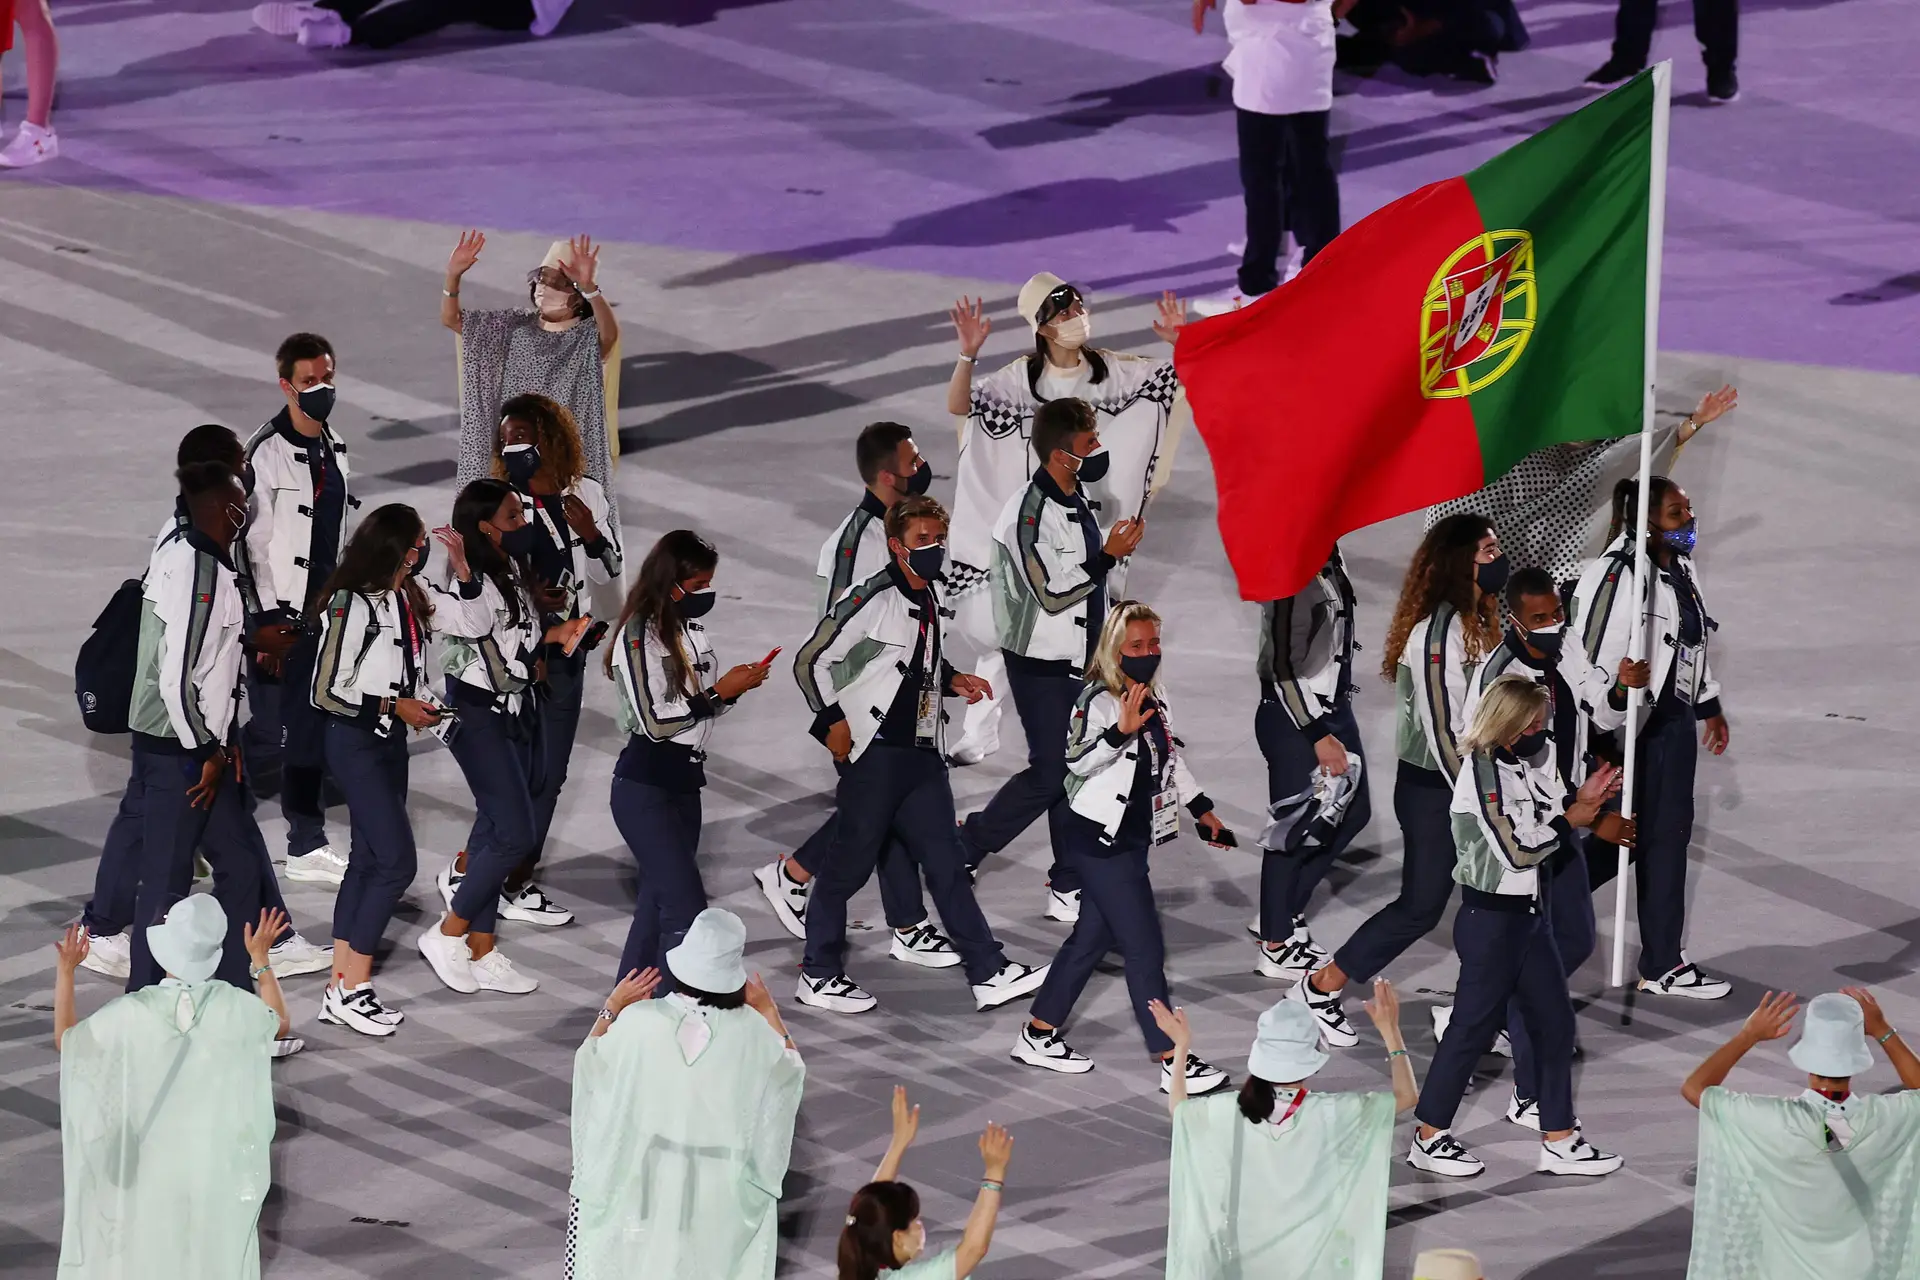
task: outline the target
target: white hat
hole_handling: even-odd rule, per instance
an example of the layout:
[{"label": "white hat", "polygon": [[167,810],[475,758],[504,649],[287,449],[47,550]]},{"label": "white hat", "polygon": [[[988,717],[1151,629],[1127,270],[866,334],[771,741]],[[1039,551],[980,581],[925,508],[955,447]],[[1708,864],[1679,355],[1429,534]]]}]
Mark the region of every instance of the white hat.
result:
[{"label": "white hat", "polygon": [[1040,309],[1052,292],[1067,283],[1059,277],[1049,272],[1040,272],[1031,277],[1019,291],[1016,307],[1019,314],[1028,321],[1030,328],[1037,332],[1039,326],[1037,318]]},{"label": "white hat", "polygon": [[226,913],[216,899],[206,894],[192,894],[175,904],[160,923],[147,927],[146,934],[149,949],[155,961],[169,974],[183,982],[193,984],[211,978],[219,964],[228,928]]},{"label": "white hat", "polygon": [[666,953],[665,960],[672,977],[679,983],[712,994],[725,994],[741,990],[748,981],[742,960],[747,932],[738,916],[724,909],[709,908],[698,914],[680,943]]},{"label": "white hat", "polygon": [[1806,1007],[1801,1036],[1788,1055],[1794,1065],[1811,1074],[1834,1079],[1843,1079],[1866,1072],[1874,1061],[1865,1035],[1863,1009],[1851,997],[1838,993],[1824,993],[1814,997]]},{"label": "white hat", "polygon": [[568,241],[562,240],[556,240],[550,247],[540,265],[542,268],[557,267],[567,260],[570,253],[570,245]]},{"label": "white hat", "polygon": [[1423,1251],[1416,1259],[1413,1271],[1413,1280],[1485,1280],[1484,1272],[1476,1255],[1464,1249],[1442,1248]]},{"label": "white hat", "polygon": [[1271,1083],[1294,1083],[1310,1077],[1326,1064],[1330,1055],[1321,1047],[1318,1023],[1310,1011],[1297,1001],[1284,998],[1263,1013],[1257,1021],[1256,1035],[1248,1060],[1248,1072]]}]

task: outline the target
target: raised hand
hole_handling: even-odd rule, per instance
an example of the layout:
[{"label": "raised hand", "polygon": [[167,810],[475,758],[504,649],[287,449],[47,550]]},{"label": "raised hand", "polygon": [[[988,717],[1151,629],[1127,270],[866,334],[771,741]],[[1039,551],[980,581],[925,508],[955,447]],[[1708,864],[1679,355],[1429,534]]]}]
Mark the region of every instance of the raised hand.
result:
[{"label": "raised hand", "polygon": [[1864,1030],[1869,1037],[1877,1040],[1892,1029],[1888,1019],[1869,990],[1863,987],[1842,987],[1841,991],[1861,1006],[1864,1019]]},{"label": "raised hand", "polygon": [[448,261],[447,275],[456,281],[474,266],[485,245],[485,235],[477,230],[468,230],[461,233],[459,240]]},{"label": "raised hand", "polygon": [[1130,736],[1137,733],[1157,712],[1157,707],[1143,707],[1143,703],[1150,693],[1149,686],[1136,683],[1121,696],[1119,713],[1116,727],[1122,736]]},{"label": "raised hand", "polygon": [[983,1161],[985,1179],[992,1181],[1003,1181],[1010,1159],[1014,1140],[1006,1128],[994,1122],[989,1122],[979,1141],[979,1147]]},{"label": "raised hand", "polygon": [[471,573],[466,556],[464,537],[449,525],[433,529],[432,536],[445,550],[449,567],[455,579],[461,582],[470,581]]},{"label": "raised hand", "polygon": [[1156,318],[1152,326],[1154,333],[1170,344],[1175,343],[1180,330],[1187,321],[1187,308],[1185,303],[1177,297],[1172,290],[1163,292],[1156,305]]},{"label": "raised hand", "polygon": [[916,1138],[920,1114],[920,1106],[909,1104],[907,1091],[904,1085],[896,1085],[893,1090],[891,1103],[892,1121],[892,1146],[897,1151],[905,1151]]},{"label": "raised hand", "polygon": [[1148,1002],[1149,1011],[1159,1029],[1173,1042],[1177,1057],[1184,1062],[1184,1055],[1191,1043],[1191,1028],[1184,1008],[1171,1008],[1163,1002],[1155,999]]},{"label": "raised hand", "polygon": [[1775,992],[1767,991],[1756,1009],[1744,1022],[1743,1031],[1756,1042],[1775,1040],[1787,1035],[1798,1009],[1797,997],[1791,992]]},{"label": "raised hand", "polygon": [[950,310],[949,314],[955,328],[962,352],[969,356],[977,356],[991,331],[992,322],[984,313],[983,298],[968,299],[963,296]]},{"label": "raised hand", "polygon": [[592,243],[590,237],[583,235],[569,239],[567,254],[558,266],[581,293],[592,292],[595,286],[599,248]]},{"label": "raised hand", "polygon": [[271,948],[289,928],[289,920],[285,911],[278,908],[264,909],[260,912],[258,926],[251,924],[243,924],[243,945],[255,969],[265,966],[269,963]]},{"label": "raised hand", "polygon": [[1737,407],[1737,390],[1729,383],[1704,396],[1692,416],[1697,426],[1703,427]]},{"label": "raised hand", "polygon": [[599,540],[601,535],[591,511],[581,499],[574,495],[564,495],[562,505],[564,517],[572,530],[583,542],[591,544]]},{"label": "raised hand", "polygon": [[1389,1040],[1398,1035],[1400,1007],[1397,994],[1390,982],[1383,978],[1376,978],[1374,983],[1373,998],[1362,1003],[1363,1007],[1376,1027]]},{"label": "raised hand", "polygon": [[650,998],[660,984],[661,974],[657,968],[650,967],[644,970],[630,970],[618,983],[606,1001],[606,1007],[616,1014],[629,1005]]},{"label": "raised hand", "polygon": [[90,937],[82,923],[76,922],[67,927],[62,939],[55,943],[57,958],[57,971],[70,975],[90,951]]}]

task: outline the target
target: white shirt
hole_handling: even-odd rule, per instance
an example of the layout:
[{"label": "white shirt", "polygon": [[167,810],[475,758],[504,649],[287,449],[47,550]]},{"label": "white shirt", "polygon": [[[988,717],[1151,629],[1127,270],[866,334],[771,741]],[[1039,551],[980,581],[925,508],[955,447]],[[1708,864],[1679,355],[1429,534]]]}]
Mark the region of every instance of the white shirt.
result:
[{"label": "white shirt", "polygon": [[1233,101],[1236,108],[1254,113],[1279,115],[1330,110],[1335,56],[1334,25],[1330,0],[1254,0],[1220,0],[1226,31],[1232,47],[1223,65],[1233,81]]}]

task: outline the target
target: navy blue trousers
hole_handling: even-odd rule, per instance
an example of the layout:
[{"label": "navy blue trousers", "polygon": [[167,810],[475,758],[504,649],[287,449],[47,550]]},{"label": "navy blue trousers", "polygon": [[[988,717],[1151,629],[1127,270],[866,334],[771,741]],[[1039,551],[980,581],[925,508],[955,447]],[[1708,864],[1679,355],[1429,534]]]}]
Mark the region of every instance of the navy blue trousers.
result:
[{"label": "navy blue trousers", "polygon": [[137,861],[128,992],[156,984],[166,975],[147,947],[146,927],[160,921],[172,905],[190,893],[195,848],[203,849],[213,872],[213,894],[227,916],[228,930],[216,976],[246,992],[254,990],[242,930],[256,923],[264,906],[261,873],[268,864],[267,849],[240,784],[228,772],[209,807],[195,808],[188,803],[187,789],[199,782],[203,764],[189,756],[150,750],[136,737],[132,750],[134,769],[143,791],[143,820]]},{"label": "navy blue trousers", "polygon": [[[918,868],[904,845],[890,834],[881,850],[876,868],[884,916],[889,926],[897,930],[915,926],[927,920],[927,909],[922,893]],[[792,857],[794,864],[811,874],[829,853],[834,837],[838,811],[830,814]],[[836,760],[836,772],[844,772],[845,766]]]},{"label": "navy blue trousers", "polygon": [[518,885],[531,878],[544,850],[562,788],[566,783],[583,701],[585,653],[569,657],[557,655],[548,658],[546,683],[538,703],[541,769],[532,792],[535,821],[535,844],[530,857],[509,881]]},{"label": "navy blue trousers", "polygon": [[[1349,704],[1343,704],[1326,718],[1330,730],[1348,750],[1363,759],[1360,785],[1333,839],[1320,848],[1289,853],[1262,853],[1260,895],[1262,938],[1280,942],[1291,934],[1295,917],[1304,915],[1314,892],[1332,866],[1371,820],[1370,787],[1359,731]],[[1318,764],[1313,741],[1294,725],[1278,702],[1262,701],[1255,714],[1255,737],[1267,764],[1269,803],[1273,803],[1305,790]]]},{"label": "navy blue trousers", "polygon": [[874,741],[842,771],[836,797],[838,809],[833,842],[827,857],[817,869],[807,907],[804,973],[817,979],[845,974],[847,903],[872,875],[889,833],[898,838],[918,865],[945,932],[959,954],[969,983],[982,983],[1006,964],[1004,955],[974,897],[955,823],[954,803],[946,763],[936,751]]},{"label": "navy blue trousers", "polygon": [[324,790],[325,714],[311,704],[311,690],[318,649],[318,632],[300,637],[286,655],[281,677],[269,677],[251,659],[246,669],[251,717],[244,729],[249,769],[258,763],[263,781],[277,775],[281,810],[288,823],[287,855],[302,856],[326,845]]},{"label": "navy blue trousers", "polygon": [[[1638,970],[1640,977],[1656,980],[1682,963],[1681,950],[1684,940],[1689,847],[1694,826],[1696,769],[1699,749],[1697,721],[1685,715],[1657,715],[1643,727],[1637,747],[1635,809],[1637,844],[1630,856],[1635,870],[1635,899],[1641,942]],[[1590,880],[1595,888],[1615,878],[1618,855],[1612,852],[1591,869]]]},{"label": "navy blue trousers", "polygon": [[1452,894],[1456,856],[1449,813],[1451,789],[1441,772],[1400,761],[1395,783],[1394,808],[1403,836],[1404,852],[1400,895],[1369,917],[1336,953],[1334,960],[1352,981],[1365,984],[1440,923]]},{"label": "navy blue trousers", "polygon": [[1028,744],[1028,767],[1008,779],[984,808],[966,818],[964,834],[971,863],[1002,850],[1045,813],[1054,857],[1047,876],[1050,886],[1063,893],[1079,889],[1077,871],[1061,859],[1063,821],[1070,812],[1066,800],[1066,742],[1072,711],[1084,682],[1068,674],[1037,674],[1028,659],[1003,650],[1012,699]]},{"label": "navy blue trousers", "polygon": [[448,700],[458,707],[460,727],[449,746],[473,794],[477,814],[466,844],[467,871],[453,898],[452,913],[469,922],[472,932],[488,934],[496,932],[499,896],[508,879],[534,852],[537,827],[532,791],[539,767],[537,734],[515,718],[486,709],[482,698],[461,692],[467,687],[449,679]]},{"label": "navy blue trousers", "polygon": [[390,737],[381,738],[369,730],[334,718],[326,727],[325,751],[328,771],[345,796],[352,826],[348,867],[336,894],[331,935],[362,956],[374,955],[394,911],[418,870],[416,848],[407,808],[408,758],[404,726],[397,726]]},{"label": "navy blue trousers", "polygon": [[696,916],[707,907],[708,900],[696,859],[702,821],[701,792],[675,791],[616,776],[611,783],[611,807],[615,822],[635,861],[637,872],[636,904],[616,976],[616,982],[632,971],[655,967],[662,973],[661,993],[670,992],[676,986],[665,962],[665,953],[681,941]]},{"label": "navy blue trousers", "polygon": [[[1585,856],[1577,840],[1552,860],[1551,873],[1544,890],[1545,923],[1561,965],[1562,974],[1569,979],[1592,954],[1596,941],[1596,921]],[[1509,1003],[1507,1029],[1513,1053],[1512,1076],[1516,1094],[1522,1098],[1534,1098],[1539,1085],[1535,1055],[1518,998]]]}]

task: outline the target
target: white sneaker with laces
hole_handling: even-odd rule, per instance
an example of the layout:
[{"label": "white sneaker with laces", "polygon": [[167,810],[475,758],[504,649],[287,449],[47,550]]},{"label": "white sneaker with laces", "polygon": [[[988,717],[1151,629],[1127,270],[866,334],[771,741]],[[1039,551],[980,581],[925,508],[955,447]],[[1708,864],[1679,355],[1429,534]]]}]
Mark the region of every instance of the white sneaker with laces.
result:
[{"label": "white sneaker with laces", "polygon": [[1009,961],[984,982],[971,985],[977,1009],[983,1011],[995,1008],[1037,991],[1046,978],[1051,965],[1036,967]]},{"label": "white sneaker with laces", "polygon": [[270,948],[270,963],[276,979],[331,970],[332,950],[317,947],[297,932],[291,932]]},{"label": "white sneaker with laces", "polygon": [[1506,1118],[1512,1123],[1535,1132],[1541,1132],[1541,1124],[1538,1104],[1537,1100],[1522,1098],[1516,1092],[1506,1110]]},{"label": "white sneaker with laces", "polygon": [[469,945],[465,936],[453,937],[441,933],[439,922],[434,922],[417,937],[416,945],[442,983],[456,992],[469,995],[482,989],[472,971],[473,963]]},{"label": "white sneaker with laces", "polygon": [[1314,1016],[1319,1025],[1322,1039],[1330,1047],[1342,1048],[1351,1047],[1358,1043],[1359,1036],[1344,1013],[1342,1005],[1343,992],[1323,993],[1313,988],[1310,973],[1302,976],[1289,993],[1289,997],[1304,1005]]},{"label": "white sneaker with laces", "polygon": [[1484,1164],[1446,1130],[1439,1131],[1430,1139],[1423,1142],[1420,1138],[1416,1127],[1408,1160],[1410,1166],[1423,1171],[1456,1178],[1466,1178],[1475,1176],[1484,1170]]},{"label": "white sneaker with laces", "polygon": [[[1452,1006],[1438,1005],[1431,1009],[1432,1022],[1436,1043],[1443,1039],[1451,1020]],[[1495,1040],[1487,1052],[1497,1056],[1512,1058],[1513,1054],[1508,1031],[1502,1030],[1496,1034]]]},{"label": "white sneaker with laces", "polygon": [[1013,1060],[1047,1070],[1065,1074],[1082,1074],[1092,1071],[1095,1065],[1091,1059],[1075,1050],[1065,1042],[1063,1030],[1042,1031],[1033,1027],[1030,1021],[1023,1023],[1010,1054]]},{"label": "white sneaker with laces", "polygon": [[285,861],[286,875],[289,880],[300,882],[326,883],[338,886],[343,881],[347,868],[347,861],[334,852],[330,846],[322,846],[303,855],[288,855]]},{"label": "white sneaker with laces", "polygon": [[435,876],[435,884],[448,910],[451,910],[455,893],[465,877],[465,873],[457,869],[457,858],[451,861]]},{"label": "white sneaker with laces", "polygon": [[538,989],[538,981],[519,972],[497,947],[480,958],[470,962],[470,971],[480,990],[512,994],[528,994]]},{"label": "white sneaker with laces", "polygon": [[276,1060],[289,1057],[302,1051],[306,1045],[304,1039],[296,1036],[288,1036],[275,1040],[270,1048],[270,1058]]},{"label": "white sneaker with laces", "polygon": [[548,927],[557,927],[572,923],[574,914],[553,901],[533,882],[529,881],[517,894],[509,895],[503,892],[499,899],[498,914],[506,919]]},{"label": "white sneaker with laces", "polygon": [[894,959],[917,966],[937,969],[954,967],[962,963],[962,959],[949,940],[930,921],[924,920],[910,929],[893,931],[889,954]]},{"label": "white sneaker with laces", "polygon": [[1697,1000],[1713,1000],[1723,998],[1731,992],[1731,984],[1727,980],[1709,975],[1684,958],[1683,962],[1657,980],[1640,979],[1637,984],[1638,990],[1654,994],[1677,996]]},{"label": "white sneaker with laces", "polygon": [[111,935],[89,935],[89,951],[81,961],[81,966],[106,977],[124,981],[130,975],[130,935],[126,931]]},{"label": "white sneaker with laces", "polygon": [[756,870],[754,877],[780,924],[792,937],[805,939],[805,911],[810,892],[811,881],[804,885],[795,881],[786,872],[786,859],[782,858]]},{"label": "white sneaker with laces", "polygon": [[330,982],[323,994],[319,1016],[321,1022],[346,1027],[361,1034],[374,1037],[383,1037],[393,1034],[398,1024],[379,1001],[369,983],[349,990]]},{"label": "white sneaker with laces", "polygon": [[1588,1142],[1577,1129],[1570,1137],[1556,1141],[1542,1141],[1538,1165],[1539,1173],[1578,1176],[1604,1176],[1624,1167],[1624,1156],[1599,1151]]},{"label": "white sneaker with laces", "polygon": [[339,14],[327,9],[316,9],[314,15],[301,26],[298,35],[298,42],[302,47],[324,49],[343,48],[352,41],[352,28]]},{"label": "white sneaker with laces", "polygon": [[17,133],[0,152],[0,167],[9,168],[29,167],[57,157],[59,153],[58,138],[54,129],[23,122]]},{"label": "white sneaker with laces", "polygon": [[256,28],[269,35],[286,38],[297,37],[302,26],[317,12],[317,6],[311,3],[274,2],[258,4],[251,12],[251,20]]},{"label": "white sneaker with laces", "polygon": [[1055,890],[1050,883],[1047,887],[1047,900],[1043,913],[1046,918],[1068,923],[1075,923],[1079,919],[1081,890],[1063,891]]},{"label": "white sneaker with laces", "polygon": [[811,978],[803,972],[800,976],[795,997],[800,1003],[826,1011],[845,1014],[856,1014],[872,1010],[878,1001],[843,975],[819,979]]},{"label": "white sneaker with laces", "polygon": [[[1229,1083],[1228,1075],[1190,1052],[1180,1067],[1185,1075],[1188,1095],[1195,1096],[1206,1093]],[[1161,1064],[1159,1088],[1162,1093],[1171,1093],[1171,1084],[1176,1066],[1174,1060],[1163,1060]]]}]

